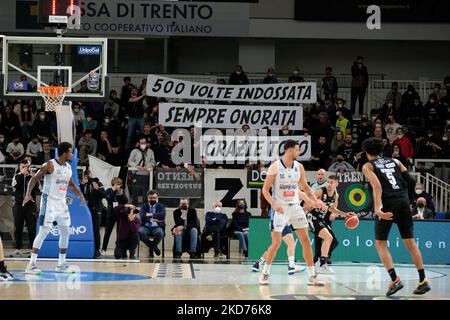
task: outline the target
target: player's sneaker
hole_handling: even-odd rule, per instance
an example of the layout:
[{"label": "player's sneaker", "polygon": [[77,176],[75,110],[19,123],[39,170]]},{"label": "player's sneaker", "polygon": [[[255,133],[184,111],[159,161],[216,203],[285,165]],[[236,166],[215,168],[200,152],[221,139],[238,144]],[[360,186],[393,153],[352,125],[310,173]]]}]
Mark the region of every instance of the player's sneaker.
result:
[{"label": "player's sneaker", "polygon": [[62,265],[57,265],[56,269],[55,267],[55,271],[56,273],[60,273],[71,274],[76,273],[76,270],[75,270],[68,265],[66,264],[60,264]]},{"label": "player's sneaker", "polygon": [[0,281],[4,281],[13,280],[14,276],[13,278],[13,275],[7,270],[6,265],[3,270],[0,273]]},{"label": "player's sneaker", "polygon": [[311,286],[318,286],[322,287],[325,286],[325,283],[321,281],[317,278],[317,275],[313,276],[310,276],[308,279],[308,285]]},{"label": "player's sneaker", "polygon": [[296,266],[292,267],[288,267],[288,272],[287,270],[288,275],[294,275],[295,273],[299,273],[305,271],[306,269],[306,267],[299,266]]},{"label": "player's sneaker", "polygon": [[401,281],[399,276],[397,276],[397,279],[389,284],[388,290],[386,294],[387,298],[388,297],[394,294],[400,290],[404,287]]},{"label": "player's sneaker", "polygon": [[429,282],[428,278],[425,278],[423,282],[419,283],[418,287],[415,289],[413,293],[417,295],[421,295],[426,293],[427,292],[431,290],[431,287],[429,286]]},{"label": "player's sneaker", "polygon": [[296,265],[295,268],[295,273],[299,273],[305,271],[306,269],[306,267]]},{"label": "player's sneaker", "polygon": [[263,263],[261,260],[257,260],[253,265],[252,267],[252,271],[254,272],[258,272],[260,271],[260,267],[264,264]]},{"label": "player's sneaker", "polygon": [[316,270],[317,274],[335,275],[333,274],[335,274],[334,270],[330,267],[329,266],[329,265],[325,263],[321,266],[319,266]]},{"label": "player's sneaker", "polygon": [[266,273],[263,272],[260,277],[259,280],[260,285],[267,285],[269,284],[269,280],[270,274]]},{"label": "player's sneaker", "polygon": [[41,275],[42,273],[42,272],[38,267],[37,269],[36,265],[30,264],[32,265],[28,264],[25,270],[25,274],[32,275]]}]

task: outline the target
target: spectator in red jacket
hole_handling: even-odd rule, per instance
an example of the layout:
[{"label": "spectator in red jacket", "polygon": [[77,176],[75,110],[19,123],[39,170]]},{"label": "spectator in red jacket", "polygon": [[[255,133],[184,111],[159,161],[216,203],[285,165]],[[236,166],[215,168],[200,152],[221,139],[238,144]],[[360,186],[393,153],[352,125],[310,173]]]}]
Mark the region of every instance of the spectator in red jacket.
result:
[{"label": "spectator in red jacket", "polygon": [[414,148],[409,138],[404,135],[404,129],[400,127],[401,128],[397,128],[396,132],[397,134],[397,138],[393,143],[393,145],[398,145],[400,146],[401,154],[404,158],[410,161],[414,155]]}]

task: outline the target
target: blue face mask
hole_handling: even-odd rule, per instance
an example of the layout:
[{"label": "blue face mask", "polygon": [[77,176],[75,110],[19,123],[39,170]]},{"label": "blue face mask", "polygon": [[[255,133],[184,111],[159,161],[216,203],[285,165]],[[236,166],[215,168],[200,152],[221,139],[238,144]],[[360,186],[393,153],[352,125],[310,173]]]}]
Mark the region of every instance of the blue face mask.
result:
[{"label": "blue face mask", "polygon": [[241,209],[245,209],[246,208],[245,204],[240,204],[239,207]]}]

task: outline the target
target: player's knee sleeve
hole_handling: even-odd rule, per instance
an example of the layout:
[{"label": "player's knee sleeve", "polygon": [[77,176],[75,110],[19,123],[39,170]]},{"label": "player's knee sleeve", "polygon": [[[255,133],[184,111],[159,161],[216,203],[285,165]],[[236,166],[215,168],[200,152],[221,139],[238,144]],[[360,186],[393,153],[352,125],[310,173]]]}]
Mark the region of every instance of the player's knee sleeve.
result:
[{"label": "player's knee sleeve", "polygon": [[64,226],[62,227],[60,226],[58,227],[60,236],[59,239],[59,248],[62,249],[66,249],[68,248],[69,236],[69,228],[68,226]]},{"label": "player's knee sleeve", "polygon": [[39,231],[34,240],[33,244],[33,248],[35,248],[40,249],[42,245],[50,230],[50,228],[48,227],[43,226],[41,227],[40,227]]}]

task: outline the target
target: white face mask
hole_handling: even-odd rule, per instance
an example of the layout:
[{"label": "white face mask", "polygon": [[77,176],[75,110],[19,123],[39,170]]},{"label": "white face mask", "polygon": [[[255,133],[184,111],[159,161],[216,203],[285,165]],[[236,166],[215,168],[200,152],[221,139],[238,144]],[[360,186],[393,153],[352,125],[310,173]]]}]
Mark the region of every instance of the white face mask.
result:
[{"label": "white face mask", "polygon": [[24,112],[28,112],[29,109],[28,108],[24,108],[23,110]]},{"label": "white face mask", "polygon": [[236,74],[239,75],[241,74],[241,71],[236,71]]},{"label": "white face mask", "polygon": [[388,107],[390,108],[393,107],[393,103],[388,103]]},{"label": "white face mask", "polygon": [[110,121],[110,119],[105,119],[105,123],[109,123]]},{"label": "white face mask", "polygon": [[298,75],[300,73],[296,70],[294,71],[293,72],[294,75]]},{"label": "white face mask", "polygon": [[381,128],[382,126],[382,125],[378,123],[374,126],[376,127],[379,128],[377,127]]},{"label": "white face mask", "polygon": [[400,139],[403,138],[404,135],[403,134],[399,134],[396,136]]},{"label": "white face mask", "polygon": [[222,207],[215,207],[214,210],[215,213],[220,213],[222,211],[221,208]]},{"label": "white face mask", "polygon": [[423,190],[421,189],[417,189],[415,190],[416,194],[418,194],[419,195],[423,193]]},{"label": "white face mask", "polygon": [[147,147],[147,145],[145,144],[141,144],[140,147],[140,149],[144,151]]},{"label": "white face mask", "polygon": [[45,116],[40,116],[40,120],[44,121],[45,120]]},{"label": "white face mask", "polygon": [[284,130],[281,132],[285,135],[288,135],[289,134],[289,130]]},{"label": "white face mask", "polygon": [[86,118],[88,122],[91,122],[92,120],[92,118]]},{"label": "white face mask", "polygon": [[443,137],[442,140],[444,141],[448,141],[448,137]]}]

